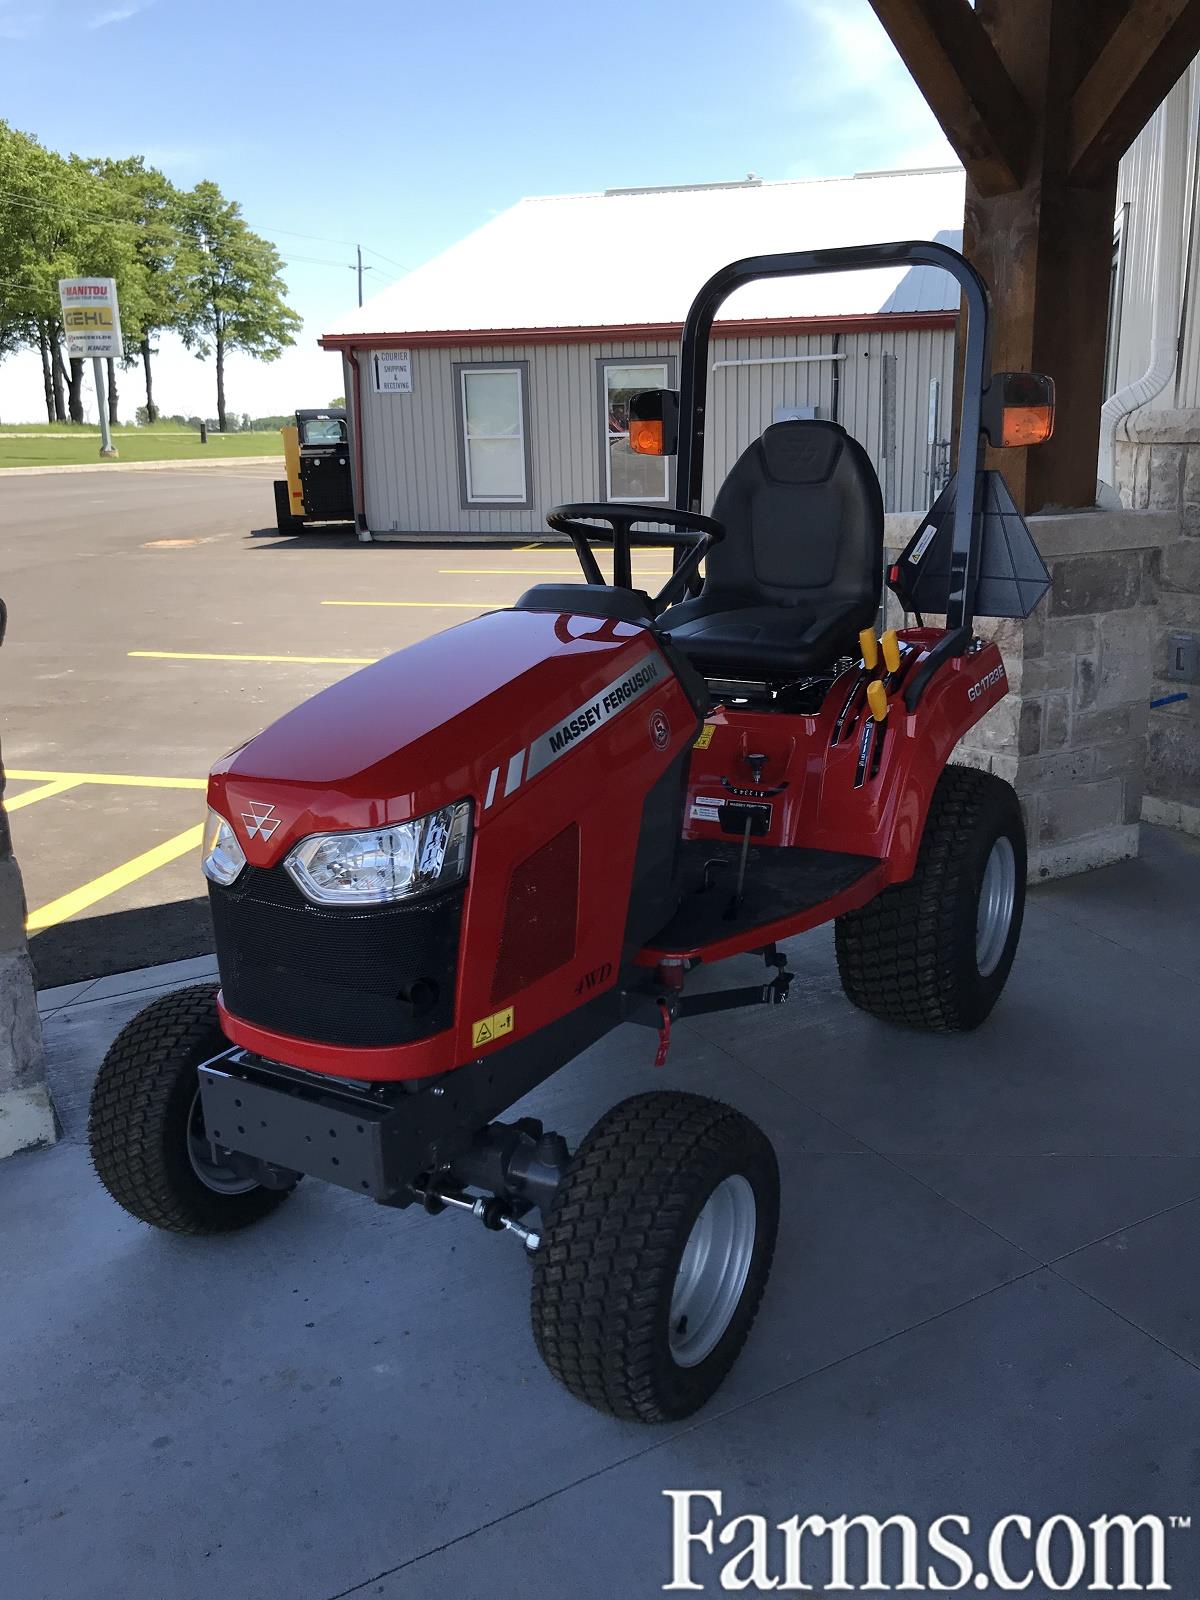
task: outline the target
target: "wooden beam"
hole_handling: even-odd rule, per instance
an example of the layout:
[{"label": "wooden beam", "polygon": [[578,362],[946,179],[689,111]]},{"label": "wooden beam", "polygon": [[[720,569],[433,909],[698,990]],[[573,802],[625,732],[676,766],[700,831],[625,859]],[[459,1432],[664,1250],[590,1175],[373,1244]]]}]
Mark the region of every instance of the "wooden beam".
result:
[{"label": "wooden beam", "polygon": [[1084,187],[1103,181],[1200,49],[1200,0],[1134,0],[1073,95],[1070,102],[1068,171],[1071,184]]},{"label": "wooden beam", "polygon": [[979,193],[988,196],[1020,189],[1029,156],[1032,118],[982,24],[966,0],[869,0]]}]

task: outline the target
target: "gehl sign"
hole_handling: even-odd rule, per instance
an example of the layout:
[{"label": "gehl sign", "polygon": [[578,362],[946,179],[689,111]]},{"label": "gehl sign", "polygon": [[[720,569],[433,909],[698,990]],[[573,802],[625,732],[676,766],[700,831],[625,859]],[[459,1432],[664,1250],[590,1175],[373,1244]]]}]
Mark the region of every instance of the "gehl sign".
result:
[{"label": "gehl sign", "polygon": [[69,357],[101,359],[122,357],[123,351],[115,280],[108,278],[74,278],[59,281],[62,320]]}]

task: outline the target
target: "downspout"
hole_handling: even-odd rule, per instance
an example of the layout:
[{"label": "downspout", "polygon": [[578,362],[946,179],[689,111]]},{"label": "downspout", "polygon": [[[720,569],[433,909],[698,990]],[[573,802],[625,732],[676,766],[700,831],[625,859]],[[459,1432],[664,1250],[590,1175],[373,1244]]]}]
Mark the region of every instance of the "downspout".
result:
[{"label": "downspout", "polygon": [[1189,126],[1190,74],[1184,74],[1160,107],[1157,174],[1158,199],[1152,296],[1151,361],[1143,375],[1114,393],[1102,406],[1098,474],[1102,487],[1113,484],[1116,433],[1121,420],[1156,397],[1169,383],[1177,364],[1180,334],[1179,323],[1183,241],[1183,217],[1186,201],[1186,153]]},{"label": "downspout", "polygon": [[357,351],[351,346],[345,351],[353,371],[353,409],[355,470],[353,477],[353,493],[358,542],[373,543],[365,515],[365,501],[361,371]]}]

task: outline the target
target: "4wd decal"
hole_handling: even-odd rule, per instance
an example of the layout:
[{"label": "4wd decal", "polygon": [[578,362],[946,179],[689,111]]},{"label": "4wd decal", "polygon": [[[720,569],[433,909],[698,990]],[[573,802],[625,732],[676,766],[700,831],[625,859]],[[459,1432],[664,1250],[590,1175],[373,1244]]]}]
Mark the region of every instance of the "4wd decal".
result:
[{"label": "4wd decal", "polygon": [[613,972],[613,966],[611,962],[607,962],[585,973],[574,986],[575,995],[582,995],[597,989],[611,977]]}]

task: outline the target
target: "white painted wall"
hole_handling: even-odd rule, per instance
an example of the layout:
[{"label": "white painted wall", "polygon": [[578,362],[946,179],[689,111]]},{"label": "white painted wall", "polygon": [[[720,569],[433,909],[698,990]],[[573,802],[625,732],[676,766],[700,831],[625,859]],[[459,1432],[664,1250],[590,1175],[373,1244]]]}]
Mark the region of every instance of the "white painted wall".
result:
[{"label": "white painted wall", "polygon": [[[598,358],[677,360],[678,347],[672,340],[412,349],[413,393],[381,396],[373,392],[369,358],[363,355],[363,435],[367,522],[372,532],[536,534],[545,530],[545,511],[562,502],[603,499]],[[852,333],[841,340],[838,417],[881,466],[881,376],[884,356],[895,356],[896,411],[895,454],[886,502],[890,511],[921,511],[930,503],[927,442],[930,379],[940,379],[940,435],[948,437],[953,373],[953,330]],[[461,505],[454,363],[478,363],[527,361],[533,504],[529,509],[471,509]],[[815,405],[823,418],[833,415],[835,363],[822,361],[717,367],[711,372],[706,494],[708,504],[738,454],[772,422],[777,405]],[[772,337],[713,339],[713,362],[833,353],[833,337]]]}]

